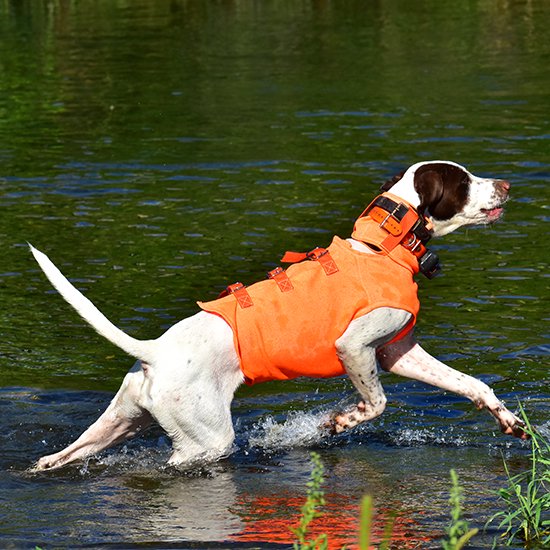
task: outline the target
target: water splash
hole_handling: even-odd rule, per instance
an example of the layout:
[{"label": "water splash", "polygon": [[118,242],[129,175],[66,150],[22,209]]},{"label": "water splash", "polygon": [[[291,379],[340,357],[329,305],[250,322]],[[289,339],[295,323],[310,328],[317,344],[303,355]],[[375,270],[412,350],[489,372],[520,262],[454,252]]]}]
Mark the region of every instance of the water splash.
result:
[{"label": "water splash", "polygon": [[250,447],[257,448],[270,451],[284,449],[315,446],[321,442],[327,433],[322,427],[329,419],[329,414],[325,412],[300,412],[290,412],[283,422],[277,422],[272,416],[268,416],[252,427],[248,437],[248,443]]},{"label": "water splash", "polygon": [[444,445],[460,447],[466,446],[471,443],[463,436],[453,433],[453,431],[448,429],[443,433],[438,433],[438,431],[432,428],[422,428],[420,429],[406,428],[404,429],[399,429],[392,433],[388,434],[391,443],[396,446],[436,445]]},{"label": "water splash", "polygon": [[115,473],[147,474],[163,471],[167,468],[167,463],[172,451],[169,439],[165,436],[161,436],[152,441],[146,441],[142,437],[122,446],[116,446],[100,453],[86,458],[83,462],[74,464],[78,469],[78,475],[83,476],[96,474],[100,471]]}]

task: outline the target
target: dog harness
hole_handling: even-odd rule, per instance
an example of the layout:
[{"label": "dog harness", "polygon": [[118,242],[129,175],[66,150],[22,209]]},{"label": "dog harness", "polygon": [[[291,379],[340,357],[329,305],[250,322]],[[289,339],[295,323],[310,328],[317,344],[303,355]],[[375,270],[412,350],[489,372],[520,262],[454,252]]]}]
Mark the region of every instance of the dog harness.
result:
[{"label": "dog harness", "polygon": [[222,317],[232,328],[235,346],[246,383],[251,384],[272,380],[286,380],[302,376],[323,378],[342,375],[346,372],[336,353],[335,343],[352,321],[380,307],[390,307],[408,311],[412,316],[411,321],[393,340],[401,338],[414,326],[419,308],[416,284],[412,278],[419,270],[419,261],[427,253],[424,244],[431,235],[423,220],[412,207],[398,198],[385,193],[374,200],[355,223],[352,237],[363,242],[373,249],[373,255],[354,250],[348,241],[335,237],[327,249],[317,248],[307,254],[287,252],[281,261],[293,264],[284,271],[280,266],[268,273],[268,279],[246,287],[241,282],[230,285],[218,300],[197,303],[204,310]]}]

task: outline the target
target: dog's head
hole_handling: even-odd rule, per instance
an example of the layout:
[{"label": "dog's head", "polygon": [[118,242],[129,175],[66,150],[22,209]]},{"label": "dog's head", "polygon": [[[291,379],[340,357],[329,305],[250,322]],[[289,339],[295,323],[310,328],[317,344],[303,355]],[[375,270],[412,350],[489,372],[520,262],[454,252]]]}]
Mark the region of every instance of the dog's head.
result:
[{"label": "dog's head", "polygon": [[434,236],[445,235],[464,225],[486,224],[494,222],[501,217],[504,204],[508,198],[510,183],[503,180],[477,177],[458,164],[448,161],[430,161],[416,164],[383,185],[381,189],[401,197],[432,221],[434,229]]}]

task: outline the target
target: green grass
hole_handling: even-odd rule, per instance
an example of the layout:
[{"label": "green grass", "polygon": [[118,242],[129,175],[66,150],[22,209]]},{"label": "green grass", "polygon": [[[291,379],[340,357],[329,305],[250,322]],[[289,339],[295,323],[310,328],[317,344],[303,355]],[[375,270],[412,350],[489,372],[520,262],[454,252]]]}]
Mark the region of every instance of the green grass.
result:
[{"label": "green grass", "polygon": [[[360,513],[359,547],[360,550],[369,550],[373,543],[371,536],[372,526],[374,513],[373,500],[370,495],[367,495],[362,498]],[[395,514],[389,518],[385,525],[383,536],[377,550],[388,550],[392,536]]]},{"label": "green grass", "polygon": [[[305,503],[301,508],[301,516],[298,526],[290,528],[297,538],[293,545],[293,550],[326,550],[328,546],[328,538],[327,534],[321,534],[313,539],[309,539],[309,528],[312,521],[323,514],[318,509],[326,504],[322,486],[324,479],[324,467],[318,453],[312,452],[311,457],[313,467],[307,487],[307,494]],[[369,550],[372,544],[371,537],[372,524],[374,512],[372,498],[368,495],[363,498],[361,505],[360,518],[359,550]],[[390,518],[385,527],[383,539],[378,548],[382,550],[389,548],[393,526],[393,518]]]},{"label": "green grass", "polygon": [[459,550],[465,547],[470,539],[479,531],[477,528],[471,529],[466,521],[462,519],[462,508],[463,490],[459,483],[458,476],[454,470],[450,470],[450,474],[452,483],[450,493],[450,498],[449,502],[451,506],[451,521],[447,531],[447,538],[442,541],[442,548],[445,550]]},{"label": "green grass", "polygon": [[499,497],[504,502],[505,509],[495,514],[489,521],[501,520],[497,528],[504,530],[500,540],[495,541],[495,546],[504,544],[509,546],[522,540],[526,548],[550,548],[550,444],[531,424],[520,404],[521,415],[526,425],[525,431],[531,436],[531,445],[530,468],[516,475],[512,475],[507,463],[503,461],[508,480],[508,486],[499,490]]},{"label": "green grass", "polygon": [[307,484],[307,495],[306,500],[301,509],[301,517],[299,525],[291,530],[298,539],[293,545],[294,550],[325,550],[328,546],[328,538],[326,534],[322,534],[313,540],[308,540],[310,523],[317,517],[321,515],[318,508],[325,505],[324,491],[321,488],[324,481],[324,467],[318,453],[312,452],[311,457],[313,467],[309,482]]}]

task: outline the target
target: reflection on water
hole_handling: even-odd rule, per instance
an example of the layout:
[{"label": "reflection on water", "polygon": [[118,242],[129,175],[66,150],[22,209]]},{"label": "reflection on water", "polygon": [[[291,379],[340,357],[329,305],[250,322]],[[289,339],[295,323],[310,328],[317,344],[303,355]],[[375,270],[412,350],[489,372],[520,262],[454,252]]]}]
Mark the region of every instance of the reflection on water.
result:
[{"label": "reflection on water", "polygon": [[[237,422],[237,439],[233,453],[221,462],[188,471],[165,466],[171,450],[168,438],[155,428],[135,440],[80,463],[49,474],[29,474],[24,471],[38,455],[60,448],[78,435],[108,403],[110,394],[86,392],[42,392],[18,389],[1,391],[1,441],[4,451],[0,466],[0,485],[21,505],[6,507],[2,536],[23,546],[48,540],[53,546],[128,541],[161,544],[184,541],[207,542],[223,540],[236,544],[263,541],[290,545],[293,539],[288,527],[297,525],[311,467],[307,454],[311,448],[320,452],[327,470],[325,516],[313,524],[313,533],[329,532],[333,548],[356,541],[359,502],[365,492],[378,496],[374,535],[381,536],[388,515],[397,512],[394,539],[400,548],[415,548],[420,540],[426,548],[437,547],[437,540],[448,520],[448,469],[457,468],[478,521],[487,514],[494,502],[490,489],[502,482],[501,453],[526,454],[528,445],[515,443],[491,432],[486,425],[477,430],[473,412],[469,411],[449,422],[444,398],[437,402],[442,411],[417,410],[412,382],[404,393],[410,402],[390,409],[382,420],[342,436],[313,435],[312,424],[326,415],[327,405],[320,405],[311,412],[296,412],[281,418],[260,415],[254,407],[246,420]],[[29,526],[27,505],[41,511]],[[249,399],[237,399],[236,408],[250,407]],[[389,390],[390,402],[399,402],[399,395]],[[352,394],[334,406],[341,407],[348,403]],[[283,398],[272,401],[274,406],[285,405]]]},{"label": "reflection on water", "polygon": [[[146,490],[143,496],[146,500],[145,509],[149,512],[144,518],[143,531],[154,540],[175,541],[184,540],[205,542],[230,539],[236,533],[240,533],[244,528],[244,523],[234,511],[237,501],[237,488],[233,478],[234,472],[219,470],[201,476],[186,478],[173,476],[164,482],[160,482],[152,491],[150,487],[151,481],[147,476],[143,483]],[[140,488],[140,479],[134,477],[126,482],[130,489]],[[122,500],[119,504],[124,504],[124,496]]]},{"label": "reflection on water", "polygon": [[[548,119],[550,3],[476,0],[467,5],[420,0],[414,2],[204,1],[183,0],[70,2],[55,0],[46,3],[0,0],[0,349],[0,546],[20,548],[135,545],[198,547],[289,544],[310,471],[309,449],[318,449],[327,468],[327,515],[319,524],[337,545],[355,542],[358,503],[365,492],[377,500],[377,529],[390,511],[397,511],[396,532],[402,546],[436,547],[448,520],[448,470],[454,466],[464,484],[468,519],[478,527],[495,511],[494,490],[503,484],[502,453],[522,466],[527,446],[498,434],[492,419],[456,397],[416,383],[382,375],[389,401],[386,413],[377,421],[336,438],[317,433],[315,423],[356,399],[346,379],[269,384],[240,390],[234,405],[237,439],[233,454],[221,462],[190,473],[165,469],[170,441],[157,430],[81,464],[38,477],[24,473],[36,458],[67,444],[100,415],[132,361],[93,333],[52,291],[30,259],[27,240],[49,253],[62,270],[118,325],[139,338],[156,337],[174,322],[196,311],[195,300],[211,298],[229,282],[261,280],[286,249],[305,250],[328,244],[333,234],[348,236],[352,223],[381,183],[415,161],[441,157],[464,163],[476,173],[508,178],[513,186],[505,218],[499,225],[458,232],[432,245],[443,261],[443,276],[421,282],[420,340],[428,350],[457,368],[483,379],[512,407],[519,398],[543,433],[548,433],[547,243],[550,123]],[[489,547],[494,532],[477,538],[478,547]]]}]

